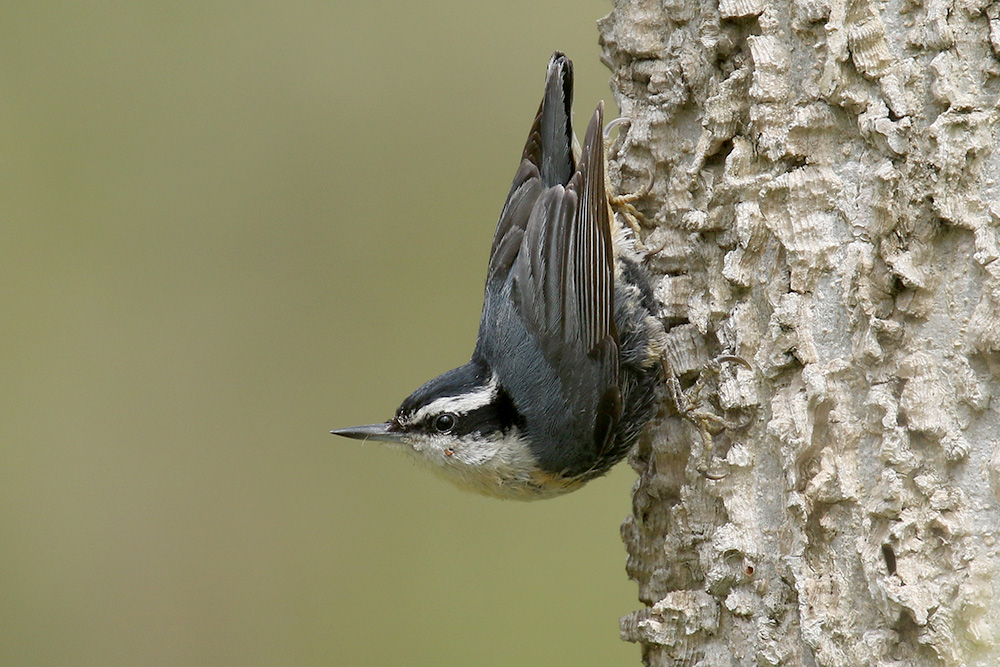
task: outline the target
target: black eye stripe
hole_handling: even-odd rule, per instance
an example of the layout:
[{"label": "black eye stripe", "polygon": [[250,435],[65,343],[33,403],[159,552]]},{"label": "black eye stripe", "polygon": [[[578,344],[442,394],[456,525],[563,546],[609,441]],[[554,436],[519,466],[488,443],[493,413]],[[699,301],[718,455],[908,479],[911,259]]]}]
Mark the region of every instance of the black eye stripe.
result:
[{"label": "black eye stripe", "polygon": [[[495,399],[487,405],[462,413],[447,413],[454,417],[454,423],[447,433],[455,436],[500,432],[507,433],[514,427],[523,428],[523,418],[516,409],[506,392],[500,391]],[[432,433],[441,433],[436,427],[436,422],[444,413],[429,418],[426,424],[426,429]]]}]

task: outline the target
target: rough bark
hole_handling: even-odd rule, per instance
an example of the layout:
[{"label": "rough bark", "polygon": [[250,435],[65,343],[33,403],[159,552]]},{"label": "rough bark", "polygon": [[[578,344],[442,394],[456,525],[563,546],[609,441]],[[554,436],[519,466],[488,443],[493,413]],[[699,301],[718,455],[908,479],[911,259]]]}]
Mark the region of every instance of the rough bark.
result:
[{"label": "rough bark", "polygon": [[630,459],[638,474],[633,513],[622,525],[630,575],[646,607],[621,619],[622,638],[641,644],[648,665],[1000,665],[1000,421],[997,414],[1000,361],[1000,155],[996,150],[1000,4],[973,0],[660,0],[619,0],[599,28],[621,115],[632,120],[616,144],[613,169],[619,192],[637,191],[652,173],[652,191],[635,204],[647,219],[643,242],[659,251],[650,258],[670,339],[669,360],[688,385],[711,358],[724,353],[742,356],[754,369],[726,363],[700,394],[721,414],[752,416],[746,429],[726,428],[706,443],[689,423],[665,413]]}]

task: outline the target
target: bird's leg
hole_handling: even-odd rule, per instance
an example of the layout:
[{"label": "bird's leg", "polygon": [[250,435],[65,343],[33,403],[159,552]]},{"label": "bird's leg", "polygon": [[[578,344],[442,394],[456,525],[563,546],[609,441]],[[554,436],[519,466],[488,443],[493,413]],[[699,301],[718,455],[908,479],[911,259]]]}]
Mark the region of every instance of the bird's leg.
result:
[{"label": "bird's leg", "polygon": [[[701,393],[706,387],[706,377],[710,376],[718,378],[725,363],[737,363],[752,372],[753,368],[750,363],[741,357],[734,355],[720,355],[706,364],[700,373],[696,382],[689,392],[693,397],[692,404],[698,404],[702,402]],[[739,430],[745,428],[749,425],[749,419],[741,421],[732,421],[711,412],[701,412],[700,415],[720,428],[718,432],[722,430]]]},{"label": "bird's leg", "polygon": [[724,363],[737,363],[752,371],[752,366],[743,358],[733,355],[722,355],[709,362],[702,371],[694,385],[686,392],[681,388],[679,380],[665,357],[661,357],[667,390],[680,416],[692,423],[698,430],[705,458],[695,466],[708,479],[721,479],[729,473],[710,470],[710,463],[713,459],[709,456],[714,444],[714,436],[725,430],[739,430],[749,425],[749,419],[739,422],[731,421],[710,410],[698,408],[704,401],[701,395],[706,385],[706,377],[711,376],[717,378]]},{"label": "bird's leg", "polygon": [[[637,242],[639,242],[642,223],[648,224],[648,220],[636,207],[634,203],[648,196],[654,183],[654,171],[650,168],[647,182],[637,190],[631,193],[618,194],[609,196],[609,202],[615,212],[620,213],[635,235]],[[644,249],[648,251],[643,244]]]},{"label": "bird's leg", "polygon": [[[636,241],[643,245],[639,240],[642,223],[648,223],[644,215],[635,207],[634,203],[647,196],[651,191],[654,180],[653,170],[650,170],[648,182],[635,192],[615,195],[609,195],[609,203],[615,213],[620,213],[635,235]],[[612,143],[611,134],[614,128],[624,125],[631,125],[631,119],[624,117],[620,117],[608,123],[604,129],[605,155],[610,156]],[[608,181],[607,192],[612,193],[613,189]],[[610,170],[606,170],[606,174],[610,175]]]},{"label": "bird's leg", "polygon": [[619,117],[607,123],[603,130],[603,135],[606,151],[607,153],[612,143],[611,136],[610,136],[613,129],[623,125],[631,125],[631,119],[626,117]]}]

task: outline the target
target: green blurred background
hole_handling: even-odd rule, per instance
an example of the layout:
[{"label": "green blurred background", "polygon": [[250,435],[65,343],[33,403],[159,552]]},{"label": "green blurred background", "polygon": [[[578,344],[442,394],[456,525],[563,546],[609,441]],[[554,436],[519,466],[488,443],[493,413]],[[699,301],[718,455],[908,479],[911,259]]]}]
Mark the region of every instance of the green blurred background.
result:
[{"label": "green blurred background", "polygon": [[639,650],[618,640],[618,617],[637,606],[617,528],[630,507],[631,472],[625,465],[573,495],[539,503],[502,502],[462,493],[394,452],[329,436],[328,429],[382,420],[423,380],[466,361],[475,340],[490,237],[539,99],[548,55],[557,47],[576,60],[578,117],[585,120],[599,98],[610,100],[594,22],[611,9],[606,1],[386,3],[258,2],[8,2],[0,26],[0,301],[0,665],[620,665],[637,663]]}]

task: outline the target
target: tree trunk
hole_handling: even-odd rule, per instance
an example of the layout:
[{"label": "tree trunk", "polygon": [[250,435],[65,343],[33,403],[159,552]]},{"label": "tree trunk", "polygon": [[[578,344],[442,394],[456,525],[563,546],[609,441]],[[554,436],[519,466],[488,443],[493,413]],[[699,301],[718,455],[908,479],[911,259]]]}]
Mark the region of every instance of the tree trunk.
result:
[{"label": "tree trunk", "polygon": [[[747,425],[717,429],[711,439],[667,410],[630,459],[640,476],[634,491],[634,512],[621,527],[629,555],[627,569],[646,607],[621,619],[622,638],[641,644],[647,665],[999,665],[1000,661],[1000,424],[997,414],[1000,362],[1000,154],[994,150],[1000,82],[1000,4],[978,0],[717,0],[616,0],[614,12],[600,22],[602,44],[622,116],[632,120],[611,151],[618,192],[642,192],[651,176],[652,190],[634,204],[646,217],[642,241],[649,248],[670,345],[668,358],[692,400],[700,385],[701,405]],[[753,370],[726,361],[712,373],[698,371],[721,353],[741,356]]]}]

